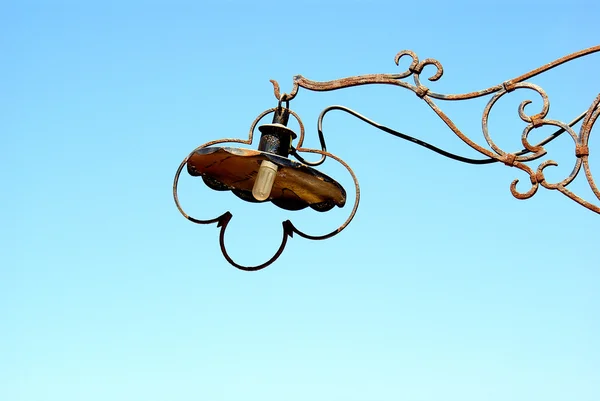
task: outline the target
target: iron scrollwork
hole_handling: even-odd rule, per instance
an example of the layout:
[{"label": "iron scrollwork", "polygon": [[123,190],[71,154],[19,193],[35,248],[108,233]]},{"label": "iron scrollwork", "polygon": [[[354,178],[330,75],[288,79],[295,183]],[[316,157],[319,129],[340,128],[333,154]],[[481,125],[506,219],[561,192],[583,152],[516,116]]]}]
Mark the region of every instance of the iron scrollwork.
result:
[{"label": "iron scrollwork", "polygon": [[[421,73],[427,65],[435,66],[436,72],[427,79],[434,82],[442,77],[444,71],[441,62],[430,58],[420,61],[416,54],[408,49],[398,53],[395,58],[396,66],[404,56],[410,58],[411,62],[407,70],[396,74],[374,74],[350,77],[329,81],[312,81],[300,75],[294,77],[292,91],[288,94],[280,93],[279,83],[272,80],[275,95],[278,99],[291,100],[297,95],[299,88],[315,91],[329,91],[361,85],[379,84],[400,86],[413,92],[426,103],[463,142],[486,157],[482,162],[500,162],[524,171],[529,175],[531,186],[526,192],[520,192],[516,187],[519,180],[514,180],[509,187],[511,192],[517,199],[527,199],[535,195],[540,185],[548,189],[557,190],[586,208],[600,214],[600,206],[584,199],[566,188],[576,178],[583,168],[587,180],[594,194],[600,201],[600,191],[593,178],[589,163],[589,137],[600,112],[600,93],[594,100],[588,110],[569,123],[547,119],[550,104],[548,96],[542,87],[525,81],[572,60],[600,51],[600,46],[595,46],[565,56],[522,75],[494,86],[478,91],[461,94],[444,94],[433,92],[421,83]],[[531,100],[523,101],[518,110],[519,117],[527,124],[522,134],[521,139],[524,149],[518,152],[507,152],[497,146],[489,134],[488,119],[492,108],[503,95],[521,89],[529,89],[539,94],[543,102],[542,110],[534,114],[529,114],[524,110]],[[438,106],[433,100],[452,101],[473,99],[489,95],[493,95],[484,109],[482,117],[482,130],[487,143],[491,149],[479,145],[461,131],[454,123]],[[552,183],[545,178],[544,171],[547,167],[559,165],[554,160],[548,160],[533,168],[525,163],[536,160],[548,153],[543,146],[565,132],[573,138],[576,161],[571,173],[560,182]],[[554,126],[559,128],[553,135],[536,144],[531,144],[528,139],[529,135],[533,130],[543,126]],[[572,126],[583,119],[583,123],[578,134],[573,130]],[[414,85],[403,80],[412,76]]]}]

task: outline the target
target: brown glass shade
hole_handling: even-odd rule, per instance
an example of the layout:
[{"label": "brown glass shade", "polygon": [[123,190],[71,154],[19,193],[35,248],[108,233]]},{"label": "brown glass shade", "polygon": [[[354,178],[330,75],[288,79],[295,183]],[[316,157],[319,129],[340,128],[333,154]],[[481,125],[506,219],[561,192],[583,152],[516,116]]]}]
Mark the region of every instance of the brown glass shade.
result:
[{"label": "brown glass shade", "polygon": [[317,170],[299,162],[274,154],[251,149],[223,147],[207,147],[197,151],[190,156],[187,165],[188,173],[193,176],[201,176],[206,184],[212,189],[221,191],[229,190],[242,199],[251,202],[257,202],[252,195],[252,190],[260,164],[263,160],[267,160],[277,165],[278,169],[276,178],[268,200],[277,206],[287,210],[299,210],[309,207],[321,212],[331,210],[334,206],[343,207],[346,201],[346,193],[343,187],[333,179]]}]

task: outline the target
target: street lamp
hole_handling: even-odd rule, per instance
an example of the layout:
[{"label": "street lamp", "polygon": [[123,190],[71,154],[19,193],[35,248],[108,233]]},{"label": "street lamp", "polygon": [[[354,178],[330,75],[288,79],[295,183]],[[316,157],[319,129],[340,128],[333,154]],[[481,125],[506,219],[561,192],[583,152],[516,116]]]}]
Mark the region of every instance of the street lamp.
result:
[{"label": "street lamp", "polygon": [[[299,75],[294,77],[292,90],[289,94],[281,93],[277,82],[272,80],[277,106],[260,114],[251,125],[248,139],[227,138],[211,141],[193,150],[181,163],[176,173],[173,185],[173,194],[177,208],[185,218],[197,224],[216,224],[220,229],[220,247],[227,261],[241,270],[259,270],[273,263],[283,252],[288,238],[296,234],[304,238],[315,240],[327,239],[341,232],[351,221],[356,213],[360,198],[359,184],[354,172],[341,158],[327,151],[322,125],[323,117],[332,110],[344,111],[383,131],[458,161],[476,165],[500,162],[524,171],[529,175],[531,185],[525,193],[516,189],[518,179],[511,182],[510,191],[518,199],[530,199],[541,186],[548,189],[557,190],[589,210],[600,214],[600,206],[585,200],[567,188],[582,170],[595,196],[600,200],[600,190],[594,181],[589,164],[589,139],[593,125],[600,114],[600,94],[595,98],[589,109],[568,123],[546,118],[549,110],[549,99],[544,89],[526,80],[570,61],[600,51],[600,46],[594,46],[565,56],[520,76],[483,90],[462,94],[442,94],[431,91],[421,83],[421,74],[424,67],[430,65],[436,68],[435,74],[427,79],[434,82],[443,76],[442,64],[434,59],[419,60],[414,52],[407,50],[399,52],[395,58],[396,65],[404,56],[412,60],[406,72],[395,74],[373,74],[349,77],[331,81],[319,82],[310,80]],[[315,169],[329,157],[346,167],[354,182],[356,195],[349,216],[343,224],[328,234],[315,236],[304,233],[287,220],[283,222],[283,237],[280,247],[269,260],[257,266],[244,266],[234,262],[226,250],[224,238],[227,225],[233,216],[229,211],[214,219],[202,220],[189,216],[180,205],[177,191],[180,174],[185,166],[191,176],[200,176],[209,188],[219,191],[230,191],[242,200],[250,202],[270,202],[276,206],[288,210],[300,210],[308,207],[319,212],[326,212],[336,207],[344,207],[346,203],[346,191],[337,181]],[[354,86],[372,84],[396,85],[411,91],[428,104],[457,137],[486,157],[479,159],[471,159],[451,153],[420,140],[381,125],[344,106],[331,106],[322,111],[318,120],[318,133],[321,149],[303,148],[304,126],[298,115],[289,108],[289,103],[297,95],[299,88],[315,91],[330,91]],[[524,88],[538,92],[543,102],[542,110],[535,114],[528,114],[525,110],[530,100],[523,101],[518,108],[519,117],[527,124],[520,137],[524,148],[517,152],[506,152],[493,141],[488,130],[488,119],[491,109],[504,94]],[[433,100],[456,101],[483,97],[491,96],[482,114],[482,131],[489,148],[481,146],[465,135],[437,105]],[[560,182],[548,182],[544,174],[545,168],[559,164],[547,159],[534,168],[526,164],[547,155],[544,145],[566,132],[573,138],[576,161],[572,172]],[[217,146],[226,143],[252,144],[255,128],[262,119],[273,113],[272,123],[262,125],[258,128],[261,133],[258,149]],[[541,126],[555,126],[557,131],[537,144],[531,144],[528,139],[530,133]],[[300,128],[299,136],[287,126],[290,115],[296,119]],[[319,154],[321,159],[310,163],[301,155],[307,153]],[[577,134],[572,127],[583,120],[580,130]],[[411,76],[414,84],[404,81]]]}]

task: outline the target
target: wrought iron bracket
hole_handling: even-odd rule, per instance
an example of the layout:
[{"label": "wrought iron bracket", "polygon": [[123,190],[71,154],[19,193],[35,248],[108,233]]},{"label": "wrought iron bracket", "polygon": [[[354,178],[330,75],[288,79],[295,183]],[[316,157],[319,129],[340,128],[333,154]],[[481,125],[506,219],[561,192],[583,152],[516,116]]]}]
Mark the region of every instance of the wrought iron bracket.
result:
[{"label": "wrought iron bracket", "polygon": [[[600,113],[600,93],[594,100],[588,110],[568,124],[560,121],[547,119],[550,104],[548,96],[543,89],[527,80],[565,63],[600,51],[600,44],[565,56],[522,75],[485,89],[463,94],[444,94],[433,92],[421,83],[421,74],[425,66],[432,65],[437,71],[429,77],[429,81],[436,81],[443,76],[443,65],[437,60],[430,58],[420,61],[416,54],[409,50],[403,50],[394,57],[397,66],[401,58],[408,57],[412,61],[405,72],[394,74],[374,74],[355,76],[329,81],[312,81],[300,75],[294,77],[292,90],[289,94],[280,92],[280,85],[272,79],[275,97],[280,100],[290,101],[297,95],[299,88],[315,91],[329,91],[361,85],[379,84],[400,86],[413,92],[428,105],[459,138],[473,149],[495,162],[501,162],[508,166],[517,168],[527,173],[530,178],[531,186],[525,193],[517,190],[518,178],[511,183],[510,190],[514,197],[521,199],[527,199],[535,195],[540,186],[553,190],[557,190],[576,202],[590,210],[600,214],[600,206],[584,199],[567,189],[583,168],[587,180],[595,196],[600,200],[600,191],[593,178],[589,163],[590,150],[588,144],[592,128]],[[525,107],[532,102],[528,99],[521,103],[518,111],[519,117],[528,124],[522,132],[521,139],[524,149],[518,152],[507,152],[500,148],[492,139],[488,127],[488,120],[492,107],[506,94],[524,88],[532,90],[539,94],[543,102],[542,110],[534,114],[526,114]],[[483,147],[463,133],[455,124],[438,106],[433,100],[454,101],[471,99],[492,95],[484,110],[482,117],[482,132],[490,149]],[[551,183],[545,178],[544,171],[548,166],[558,166],[557,162],[549,159],[538,165],[535,169],[526,164],[548,154],[543,146],[565,131],[570,135],[574,143],[575,165],[571,173],[560,182]],[[543,126],[556,126],[558,131],[540,143],[531,144],[527,138],[533,130]],[[575,132],[571,126],[583,119],[579,134]],[[414,85],[402,79],[413,77]],[[321,130],[319,130],[320,140],[324,143]]]}]

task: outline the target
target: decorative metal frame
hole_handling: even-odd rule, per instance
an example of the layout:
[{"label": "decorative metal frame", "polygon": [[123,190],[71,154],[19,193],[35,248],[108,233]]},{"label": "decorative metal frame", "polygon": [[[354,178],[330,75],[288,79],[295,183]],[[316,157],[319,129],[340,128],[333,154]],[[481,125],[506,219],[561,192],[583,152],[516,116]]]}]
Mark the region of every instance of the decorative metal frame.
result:
[{"label": "decorative metal frame", "polygon": [[[318,132],[321,149],[303,148],[304,126],[298,115],[289,110],[298,122],[301,132],[296,148],[292,148],[291,155],[306,165],[315,166],[322,164],[328,156],[342,164],[349,172],[354,180],[356,192],[355,202],[350,214],[344,223],[334,231],[320,236],[308,235],[298,229],[288,220],[283,222],[283,237],[281,245],[273,257],[266,262],[256,266],[242,266],[233,261],[227,252],[224,243],[225,230],[233,214],[227,212],[216,218],[208,220],[198,220],[184,212],[178,200],[177,189],[179,177],[190,156],[197,150],[220,143],[231,142],[251,145],[256,124],[265,116],[274,112],[276,108],[265,111],[252,123],[247,140],[230,138],[212,141],[198,147],[187,156],[180,165],[174,178],[173,193],[177,207],[184,217],[195,223],[202,224],[216,223],[220,228],[220,245],[224,256],[229,263],[242,270],[259,270],[273,263],[282,253],[289,238],[295,233],[304,238],[315,240],[330,238],[343,230],[352,220],[357,210],[360,197],[360,190],[357,178],[351,168],[340,158],[327,151],[322,128],[322,120],[326,113],[332,110],[342,110],[388,133],[420,145],[452,159],[471,164],[485,164],[501,162],[508,166],[519,168],[530,176],[531,187],[525,192],[518,191],[516,187],[519,180],[515,179],[510,186],[511,193],[518,199],[527,199],[535,195],[540,185],[551,190],[557,190],[591,211],[600,214],[600,206],[584,199],[567,189],[582,169],[593,193],[600,201],[600,191],[593,178],[589,163],[589,138],[593,127],[600,114],[600,93],[594,100],[588,110],[569,123],[547,119],[550,103],[546,92],[539,86],[525,81],[540,74],[577,58],[600,52],[600,45],[570,54],[515,78],[479,91],[462,94],[442,94],[431,91],[421,83],[421,74],[425,66],[431,65],[436,68],[436,73],[427,79],[435,82],[443,76],[443,68],[441,62],[430,58],[420,61],[416,54],[409,50],[403,50],[395,56],[396,66],[403,57],[408,57],[412,60],[407,70],[397,74],[371,74],[321,82],[309,80],[300,75],[293,77],[293,89],[289,94],[280,92],[280,85],[272,79],[275,96],[281,108],[285,101],[285,107],[289,109],[289,103],[297,94],[300,88],[315,91],[329,91],[361,85],[379,84],[400,86],[413,92],[427,104],[461,140],[486,157],[482,159],[471,159],[450,153],[424,142],[381,125],[347,108],[340,106],[331,106],[322,111],[318,121]],[[524,149],[518,152],[507,152],[496,145],[489,134],[488,121],[491,110],[498,100],[506,94],[522,88],[533,90],[539,94],[543,102],[542,110],[535,114],[526,114],[525,109],[531,100],[522,101],[518,109],[519,117],[527,124],[520,136]],[[482,132],[490,149],[484,148],[465,135],[433,100],[455,101],[472,99],[492,95],[482,113]],[[546,155],[545,145],[566,131],[574,141],[575,164],[571,173],[560,182],[552,183],[547,181],[544,172],[546,167],[559,165],[554,160],[547,160],[539,164],[535,169],[526,164]],[[532,131],[543,126],[553,126],[559,128],[556,132],[537,144],[531,144],[527,138]],[[308,162],[299,153],[321,154],[321,159],[316,162]],[[583,119],[578,135],[572,127]],[[412,76],[414,85],[402,80]]]},{"label": "decorative metal frame", "polygon": [[[247,140],[241,139],[227,138],[213,141],[203,144],[192,151],[181,163],[176,173],[173,186],[173,194],[176,205],[181,214],[189,220],[197,224],[211,224],[215,223],[221,228],[219,239],[220,247],[224,257],[230,264],[241,270],[250,271],[254,271],[259,270],[273,263],[282,253],[286,246],[288,237],[292,237],[294,233],[304,238],[314,240],[322,240],[333,237],[344,229],[351,221],[356,213],[358,207],[360,196],[360,191],[357,177],[347,163],[337,156],[323,149],[322,150],[302,148],[305,134],[304,126],[299,116],[293,111],[288,109],[291,115],[298,121],[300,128],[300,133],[297,147],[293,149],[293,154],[300,160],[306,164],[312,164],[305,161],[297,152],[303,152],[321,154],[323,162],[327,156],[332,158],[344,166],[351,175],[355,185],[356,192],[354,205],[348,218],[336,229],[324,235],[313,235],[307,234],[299,229],[289,220],[282,222],[283,230],[283,235],[281,244],[275,254],[267,261],[261,264],[253,266],[240,265],[233,260],[228,253],[225,244],[225,233],[227,226],[233,215],[228,211],[218,217],[207,220],[202,220],[189,216],[183,209],[180,204],[178,197],[178,183],[181,172],[186,165],[189,159],[196,151],[214,145],[222,143],[240,143],[248,145],[252,144],[256,125],[266,116],[275,112],[277,108],[272,108],[261,113],[254,121],[251,126]],[[281,103],[277,107],[281,107]]]}]

